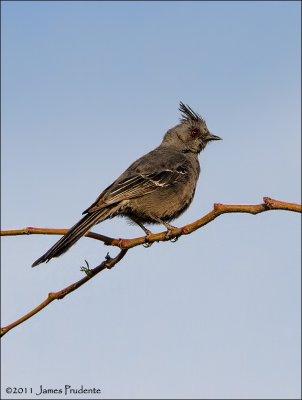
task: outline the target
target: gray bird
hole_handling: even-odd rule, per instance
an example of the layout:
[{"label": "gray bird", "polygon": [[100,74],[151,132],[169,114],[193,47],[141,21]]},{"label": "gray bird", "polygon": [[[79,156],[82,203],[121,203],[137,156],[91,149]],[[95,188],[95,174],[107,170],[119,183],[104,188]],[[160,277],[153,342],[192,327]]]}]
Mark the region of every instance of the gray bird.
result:
[{"label": "gray bird", "polygon": [[42,256],[33,263],[32,267],[61,255],[73,245],[93,226],[107,219],[117,216],[125,216],[140,226],[148,236],[151,232],[143,224],[162,224],[168,229],[168,233],[173,227],[168,223],[181,215],[189,206],[193,199],[200,171],[198,155],[206,146],[208,142],[222,139],[210,133],[203,118],[188,106],[180,102],[179,110],[181,113],[180,124],[167,131],[160,146],[138,159],[116,180],[102,192],[93,204],[82,213],[86,215],[77,223],[56,243]]}]

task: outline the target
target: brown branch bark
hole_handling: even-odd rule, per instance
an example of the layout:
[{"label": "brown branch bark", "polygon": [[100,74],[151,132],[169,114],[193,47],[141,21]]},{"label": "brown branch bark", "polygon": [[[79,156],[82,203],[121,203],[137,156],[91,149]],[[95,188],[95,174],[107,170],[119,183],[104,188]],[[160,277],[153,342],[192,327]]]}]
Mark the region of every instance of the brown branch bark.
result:
[{"label": "brown branch bark", "polygon": [[60,300],[87,282],[91,279],[97,274],[106,269],[110,269],[116,265],[126,254],[127,250],[121,250],[118,255],[114,258],[106,257],[106,260],[96,267],[92,269],[88,268],[84,268],[83,270],[86,274],[86,276],[78,281],[61,290],[57,292],[49,293],[47,297],[43,302],[28,313],[14,322],[7,326],[1,329],[1,336],[5,335],[8,331],[14,328],[28,319],[32,317],[43,309],[50,304],[53,300]]},{"label": "brown branch bark", "polygon": [[[150,244],[155,242],[171,240],[171,239],[190,234],[196,230],[206,225],[221,215],[227,213],[247,213],[255,215],[266,211],[275,210],[282,210],[302,213],[302,206],[298,204],[285,202],[265,197],[262,204],[254,205],[234,205],[214,204],[213,210],[198,220],[183,227],[172,229],[168,237],[166,231],[141,237],[130,239],[116,239],[92,232],[88,232],[85,236],[102,241],[107,245],[116,246],[122,250],[114,259],[108,258],[99,265],[93,269],[84,269],[86,276],[75,283],[55,293],[49,293],[47,298],[42,303],[27,314],[11,324],[1,329],[1,336],[33,316],[39,312],[54,300],[62,299],[68,294],[77,289],[97,274],[105,269],[109,269],[116,265],[125,255],[128,250],[133,247],[144,244]],[[1,231],[0,235],[3,236],[29,235],[34,234],[63,235],[69,230],[65,229],[59,229],[37,228],[30,227],[18,230],[11,230]]]},{"label": "brown branch bark", "polygon": [[275,200],[268,197],[263,198],[264,203],[257,205],[226,205],[218,203],[214,204],[214,209],[203,217],[192,223],[179,228],[172,229],[168,238],[166,234],[166,231],[148,236],[148,238],[142,237],[131,239],[113,239],[110,244],[114,246],[117,246],[123,249],[128,249],[146,243],[152,243],[154,242],[171,240],[173,237],[177,238],[183,235],[191,234],[193,232],[208,224],[219,216],[226,213],[247,213],[255,215],[270,210],[283,210],[302,213],[302,205]]},{"label": "brown branch bark", "polygon": [[[9,236],[30,235],[37,234],[42,235],[40,234],[51,235],[63,235],[67,233],[69,229],[61,229],[41,228],[27,227],[22,229],[10,230],[0,231],[0,236]],[[99,234],[91,232],[86,232],[85,236],[106,242],[110,243],[113,239],[109,237]]]},{"label": "brown branch bark", "polygon": [[[129,249],[136,246],[148,243],[171,240],[171,238],[189,234],[204,226],[219,216],[226,213],[247,213],[255,215],[270,210],[282,210],[301,213],[302,211],[302,205],[272,199],[268,197],[263,198],[264,203],[256,205],[227,205],[218,203],[214,204],[214,209],[203,217],[190,224],[184,226],[180,228],[172,229],[169,238],[166,234],[166,231],[154,234],[152,234],[146,238],[146,236],[130,239],[123,239],[113,238],[92,232],[87,232],[84,236],[102,241],[107,245],[116,246],[122,249]],[[0,231],[0,236],[33,235],[31,234],[63,235],[67,233],[68,229],[60,229],[40,228],[29,227],[17,230],[10,230]]]}]

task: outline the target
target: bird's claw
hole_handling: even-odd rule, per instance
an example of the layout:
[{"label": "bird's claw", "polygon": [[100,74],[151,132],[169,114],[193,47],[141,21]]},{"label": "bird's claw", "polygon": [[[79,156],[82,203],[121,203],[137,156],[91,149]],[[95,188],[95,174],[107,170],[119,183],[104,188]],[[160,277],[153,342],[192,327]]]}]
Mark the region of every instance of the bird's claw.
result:
[{"label": "bird's claw", "polygon": [[173,235],[170,229],[168,229],[165,235],[165,239],[171,241],[173,243],[177,241],[178,240],[178,236]]},{"label": "bird's claw", "polygon": [[145,243],[142,245],[146,248],[147,248],[151,247],[153,243],[151,242],[150,241],[150,236],[152,235],[151,231],[148,231],[146,234],[145,239]]}]

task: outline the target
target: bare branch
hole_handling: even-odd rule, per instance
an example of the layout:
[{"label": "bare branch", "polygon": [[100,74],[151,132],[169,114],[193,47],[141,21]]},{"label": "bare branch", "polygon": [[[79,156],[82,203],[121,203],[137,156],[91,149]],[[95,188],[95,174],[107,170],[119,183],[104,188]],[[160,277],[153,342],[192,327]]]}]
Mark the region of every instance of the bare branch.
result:
[{"label": "bare branch", "polygon": [[[0,236],[9,236],[30,235],[37,234],[42,235],[40,234],[51,235],[63,235],[67,233],[69,229],[61,229],[41,228],[27,227],[22,229],[10,230],[0,231]],[[109,244],[110,244],[113,239],[109,237],[99,234],[91,232],[87,232],[84,236],[95,239],[100,240]]]},{"label": "bare branch", "polygon": [[[83,268],[86,276],[73,284],[55,293],[49,293],[47,298],[38,306],[30,312],[11,324],[1,329],[1,336],[33,316],[50,304],[55,299],[60,300],[70,293],[77,289],[97,274],[105,269],[110,269],[122,259],[130,248],[144,244],[150,244],[154,242],[165,241],[177,238],[183,235],[188,235],[206,225],[221,215],[227,213],[247,213],[255,215],[264,212],[274,210],[282,210],[302,213],[302,205],[275,200],[267,197],[263,198],[264,203],[256,205],[234,205],[214,204],[213,210],[201,218],[194,222],[179,228],[172,229],[167,237],[167,231],[131,239],[116,239],[92,232],[85,233],[87,237],[102,241],[107,245],[116,246],[121,249],[120,253],[112,259],[108,256],[101,264],[93,269]],[[0,232],[0,236],[9,236],[37,234],[58,235],[63,235],[67,233],[68,229],[59,229],[37,228],[30,227],[18,230],[8,230]]]},{"label": "bare branch", "polygon": [[[272,199],[268,197],[263,198],[264,203],[256,205],[226,205],[215,202],[213,210],[203,217],[192,223],[179,228],[172,229],[169,238],[166,234],[166,231],[159,233],[149,235],[147,239],[146,236],[130,239],[121,239],[113,238],[92,232],[87,232],[84,236],[102,241],[107,245],[117,246],[123,249],[129,249],[136,246],[148,243],[171,240],[171,238],[189,234],[204,226],[219,216],[226,213],[247,213],[255,215],[270,210],[283,210],[301,213],[302,211],[302,206],[298,204],[285,202]],[[60,229],[40,228],[28,227],[18,230],[10,230],[0,231],[0,236],[6,236],[29,235],[35,234],[58,235],[63,235],[67,233],[69,229]]]},{"label": "bare branch", "polygon": [[86,274],[86,276],[80,280],[61,290],[53,293],[49,293],[47,298],[39,305],[31,311],[22,317],[11,324],[1,329],[1,336],[3,336],[9,331],[33,316],[49,305],[52,301],[56,300],[60,300],[87,282],[97,274],[105,269],[110,269],[116,265],[123,258],[127,252],[127,250],[121,250],[118,255],[114,258],[106,257],[106,260],[96,267],[92,269],[88,268],[83,269]]},{"label": "bare branch", "polygon": [[265,196],[263,199],[264,203],[257,205],[234,205],[214,204],[214,209],[203,217],[192,223],[179,228],[172,229],[168,238],[165,232],[149,235],[148,238],[142,237],[131,239],[116,239],[112,240],[111,245],[119,247],[123,249],[128,249],[146,243],[152,243],[154,242],[171,240],[173,237],[177,238],[183,235],[191,234],[193,232],[208,224],[219,216],[226,213],[247,213],[255,215],[266,211],[275,210],[283,210],[302,213],[302,205],[274,200]]}]

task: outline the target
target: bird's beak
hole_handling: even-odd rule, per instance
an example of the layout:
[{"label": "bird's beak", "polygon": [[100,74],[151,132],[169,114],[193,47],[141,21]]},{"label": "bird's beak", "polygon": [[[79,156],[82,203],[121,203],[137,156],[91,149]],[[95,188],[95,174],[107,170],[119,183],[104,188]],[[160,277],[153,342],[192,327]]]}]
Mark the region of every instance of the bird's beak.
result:
[{"label": "bird's beak", "polygon": [[210,133],[209,132],[206,138],[207,141],[218,140],[222,140],[222,138],[218,136],[214,135]]}]

